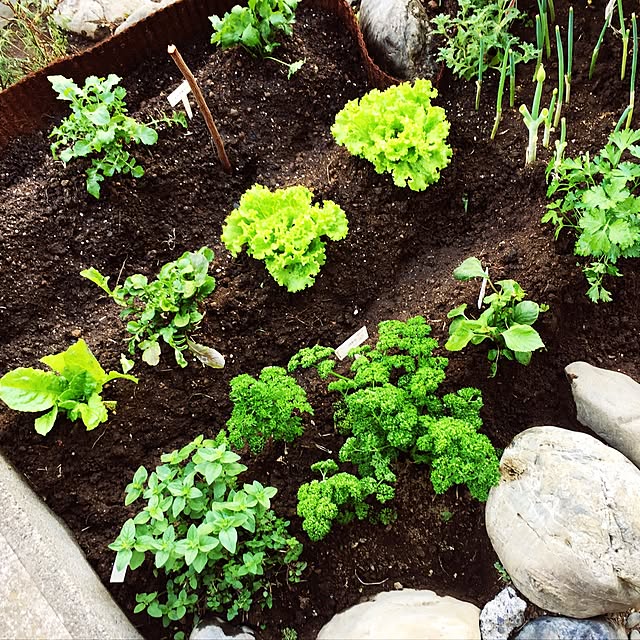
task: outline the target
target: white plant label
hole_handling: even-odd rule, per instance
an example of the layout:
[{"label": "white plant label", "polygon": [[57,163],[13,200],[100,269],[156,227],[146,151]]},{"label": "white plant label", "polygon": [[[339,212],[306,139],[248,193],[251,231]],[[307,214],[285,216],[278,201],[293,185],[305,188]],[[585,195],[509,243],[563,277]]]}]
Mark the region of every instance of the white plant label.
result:
[{"label": "white plant label", "polygon": [[369,338],[368,332],[366,326],[365,325],[344,342],[339,347],[335,349],[336,356],[339,360],[343,360],[348,354],[350,350],[359,346]]},{"label": "white plant label", "polygon": [[193,116],[188,97],[190,91],[190,87],[187,81],[185,79],[168,97],[167,99],[170,105],[174,107],[181,101],[190,120]]},{"label": "white plant label", "polygon": [[[477,308],[480,310],[482,306],[482,303],[484,299],[486,290],[487,282],[487,278],[484,278],[481,283],[481,287],[477,303]],[[488,278],[488,270],[487,268],[485,272],[487,276]]]},{"label": "white plant label", "polygon": [[115,560],[114,562],[110,579],[110,583],[123,583],[126,575],[128,565],[126,565],[122,571],[118,571],[116,568]]}]

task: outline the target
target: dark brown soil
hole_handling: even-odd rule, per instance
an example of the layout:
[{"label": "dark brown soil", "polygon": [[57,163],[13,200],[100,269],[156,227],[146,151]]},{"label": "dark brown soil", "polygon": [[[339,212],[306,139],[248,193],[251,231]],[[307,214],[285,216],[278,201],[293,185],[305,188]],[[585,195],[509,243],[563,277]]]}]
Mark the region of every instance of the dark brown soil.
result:
[{"label": "dark brown soil", "polygon": [[[301,7],[295,37],[278,51],[283,60],[308,60],[289,82],[278,63],[254,59],[239,50],[217,52],[202,41],[182,52],[204,88],[235,171],[230,178],[220,169],[199,115],[187,130],[165,130],[154,148],[135,150],[147,173],[140,181],[122,177],[105,184],[99,202],[85,192],[82,162],[65,167],[49,158],[46,132],[16,141],[0,157],[0,278],[1,374],[17,366],[36,366],[41,356],[64,349],[79,336],[86,340],[105,367],[116,367],[126,334],[115,306],[77,273],[92,265],[113,279],[137,272],[154,275],[162,263],[205,244],[214,248],[217,289],[208,301],[199,338],[228,356],[226,369],[178,368],[168,352],[156,369],[139,365],[140,385],[114,382],[107,396],[118,401],[118,412],[92,433],[61,419],[46,439],[33,432],[32,417],[0,408],[0,447],[54,511],[67,522],[102,581],[108,582],[114,555],[107,547],[133,509],[123,507],[123,490],[138,466],[155,467],[161,453],[180,447],[200,433],[213,436],[230,416],[228,381],[240,372],[257,373],[263,366],[284,364],[301,347],[320,343],[336,346],[364,324],[373,335],[379,320],[425,315],[441,342],[446,338],[446,312],[477,297],[477,283],[458,284],[450,273],[465,257],[476,255],[489,265],[492,276],[517,279],[533,299],[551,305],[538,326],[548,350],[535,354],[529,368],[506,362],[491,381],[484,348],[449,355],[448,387],[476,386],[484,390],[484,430],[499,448],[528,426],[551,424],[579,430],[563,368],[575,359],[640,376],[640,348],[636,339],[640,280],[634,260],[621,263],[624,276],[611,283],[614,303],[595,306],[585,298],[586,285],[567,240],[555,243],[552,229],[539,223],[544,210],[546,149],[535,167],[523,168],[527,132],[516,110],[507,110],[496,141],[488,140],[494,115],[495,77],[486,81],[479,114],[473,110],[475,87],[443,75],[438,102],[448,113],[454,157],[439,183],[421,194],[402,189],[333,142],[329,130],[337,110],[369,89],[354,44],[332,16]],[[333,614],[384,588],[428,588],[482,605],[501,588],[483,521],[483,507],[462,488],[435,496],[424,467],[400,466],[396,503],[398,522],[386,528],[363,523],[335,529],[321,544],[306,542],[304,556],[310,566],[301,585],[274,584],[274,608],[250,617],[266,638],[279,639],[283,628],[294,627],[302,638],[312,638]],[[260,263],[243,255],[233,260],[220,242],[221,225],[244,191],[256,182],[272,187],[304,183],[321,199],[334,199],[347,213],[351,229],[346,241],[329,244],[327,262],[313,288],[291,295],[276,285]],[[593,82],[587,79],[588,61],[602,23],[603,1],[576,5],[576,44],[571,107],[567,108],[569,155],[600,148],[627,103],[628,85],[617,80],[621,45],[608,33]],[[340,446],[329,415],[332,398],[306,378],[316,417],[300,441],[290,447],[274,446],[257,459],[246,456],[247,475],[278,487],[276,509],[292,521],[293,531],[306,541],[294,509],[297,486],[311,477],[309,465]],[[131,111],[146,117],[166,107],[166,95],[180,82],[172,61],[160,58],[124,79]],[[161,585],[142,569],[109,590],[147,638],[165,637],[169,633],[143,615],[132,615],[136,593]],[[520,70],[517,104],[532,102],[531,67]],[[558,2],[559,23],[566,24],[567,2]],[[557,81],[550,69],[544,99]]]}]

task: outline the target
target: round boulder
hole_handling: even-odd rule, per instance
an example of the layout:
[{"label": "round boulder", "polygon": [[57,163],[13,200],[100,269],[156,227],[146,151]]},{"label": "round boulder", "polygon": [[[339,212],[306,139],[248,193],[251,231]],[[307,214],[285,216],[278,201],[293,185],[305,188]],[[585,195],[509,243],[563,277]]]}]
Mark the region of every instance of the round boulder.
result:
[{"label": "round boulder", "polygon": [[485,512],[487,531],[498,557],[518,590],[539,607],[566,616],[581,619],[640,606],[640,470],[620,453],[588,435],[550,426],[527,429],[516,437],[504,452],[501,461],[501,482],[490,491]]}]

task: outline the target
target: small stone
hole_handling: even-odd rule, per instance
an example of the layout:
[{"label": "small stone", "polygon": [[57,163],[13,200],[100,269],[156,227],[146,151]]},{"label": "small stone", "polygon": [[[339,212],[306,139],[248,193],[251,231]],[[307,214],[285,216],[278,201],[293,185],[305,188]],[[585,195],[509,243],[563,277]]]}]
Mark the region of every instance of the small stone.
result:
[{"label": "small stone", "polygon": [[638,629],[634,629],[629,633],[631,634],[629,636],[630,640],[640,640],[640,631],[636,630]]},{"label": "small stone", "polygon": [[509,586],[504,589],[492,600],[487,603],[482,610],[480,616],[480,627],[483,638],[494,640],[507,640],[511,632],[522,625],[524,621],[524,613],[528,603],[518,597],[514,589]]},{"label": "small stone", "polygon": [[556,640],[565,638],[575,640],[615,640],[626,635],[604,618],[580,619],[561,617],[542,616],[527,623],[514,639],[517,640]]},{"label": "small stone", "polygon": [[70,181],[66,179],[62,179],[64,180],[61,180],[60,185],[64,187],[68,186],[69,182]]},{"label": "small stone", "polygon": [[640,626],[640,612],[632,612],[628,617],[626,621],[626,628],[631,629]]},{"label": "small stone", "polygon": [[399,582],[395,582],[394,585],[393,584],[395,590],[401,590],[403,589],[403,585]]},{"label": "small stone", "polygon": [[243,625],[239,628],[225,622],[221,619],[217,617],[216,618],[203,620],[194,628],[189,637],[189,640],[255,640],[255,637],[251,629]]},{"label": "small stone", "polygon": [[70,335],[75,338],[79,338],[81,335],[81,330],[77,328],[70,330]]},{"label": "small stone", "polygon": [[230,108],[229,114],[230,116],[235,117],[239,115],[239,111],[237,109],[233,108],[231,110]]}]

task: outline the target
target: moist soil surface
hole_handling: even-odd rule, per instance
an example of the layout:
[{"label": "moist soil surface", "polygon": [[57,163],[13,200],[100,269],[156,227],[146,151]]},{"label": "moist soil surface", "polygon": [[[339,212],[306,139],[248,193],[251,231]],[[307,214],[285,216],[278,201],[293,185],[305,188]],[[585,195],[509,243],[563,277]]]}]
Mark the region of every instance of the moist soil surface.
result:
[{"label": "moist soil surface", "polygon": [[[92,565],[140,632],[147,638],[169,637],[176,628],[167,630],[144,614],[134,615],[135,593],[162,588],[146,568],[128,574],[124,585],[108,585],[115,553],[106,549],[137,505],[123,506],[124,488],[139,465],[155,468],[162,453],[181,447],[200,433],[212,438],[230,417],[229,380],[240,373],[257,374],[263,366],[284,365],[299,348],[319,343],[335,347],[364,324],[374,339],[378,321],[423,315],[442,345],[447,337],[447,311],[464,302],[475,303],[479,284],[455,282],[451,272],[463,259],[474,254],[488,266],[493,279],[516,278],[532,299],[550,306],[537,325],[547,349],[534,354],[529,367],[503,361],[496,378],[490,379],[484,346],[451,355],[444,391],[475,385],[484,392],[483,430],[500,449],[530,425],[554,425],[580,430],[563,367],[577,359],[638,377],[637,319],[640,314],[639,278],[635,261],[621,262],[622,277],[610,283],[614,302],[595,306],[584,296],[587,287],[567,236],[554,241],[553,229],[540,223],[545,207],[545,168],[550,151],[542,149],[534,167],[523,167],[527,133],[515,109],[506,109],[497,138],[490,142],[497,82],[493,75],[484,82],[480,112],[474,110],[475,86],[442,74],[437,101],[447,112],[453,156],[440,181],[420,194],[393,185],[392,180],[334,143],[329,128],[345,102],[363,95],[369,88],[354,42],[335,16],[301,5],[294,36],[276,52],[285,60],[307,59],[303,68],[289,80],[279,63],[254,59],[241,50],[218,51],[201,41],[182,51],[204,90],[234,168],[230,177],[220,167],[199,114],[187,129],[161,129],[158,145],[134,150],[147,173],[143,178],[117,177],[104,184],[99,202],[85,192],[83,161],[64,166],[50,158],[46,132],[17,140],[4,150],[0,159],[0,278],[1,374],[19,366],[38,366],[38,359],[83,337],[106,369],[116,368],[127,336],[116,306],[78,273],[92,265],[116,281],[136,272],[154,276],[162,264],[206,244],[215,250],[216,291],[204,303],[206,314],[196,338],[227,356],[225,370],[204,369],[196,362],[181,370],[167,350],[156,368],[138,363],[139,385],[117,380],[104,395],[118,402],[117,413],[93,432],[61,418],[47,438],[34,433],[32,416],[0,408],[0,447],[36,490],[71,529]],[[396,501],[397,522],[386,527],[362,522],[335,528],[321,543],[308,542],[296,513],[296,487],[312,478],[309,465],[338,451],[342,439],[334,432],[331,407],[335,399],[317,377],[301,377],[316,415],[293,445],[272,444],[258,457],[245,454],[246,480],[257,479],[278,488],[275,507],[305,544],[303,559],[309,563],[303,582],[289,586],[282,577],[273,586],[273,608],[247,617],[264,638],[279,639],[285,626],[296,629],[300,638],[311,638],[336,613],[377,592],[397,588],[430,589],[482,605],[502,588],[484,523],[484,506],[461,487],[436,496],[424,466],[399,463]],[[346,240],[328,243],[327,261],[313,287],[292,295],[275,283],[261,263],[242,254],[233,259],[220,242],[222,222],[254,182],[273,188],[304,183],[319,199],[336,201],[347,213],[350,229]],[[619,82],[620,43],[608,33],[593,80],[587,78],[591,50],[601,27],[604,3],[576,6],[576,40],[571,105],[567,107],[568,155],[600,149],[627,103],[629,81]],[[182,80],[169,58],[151,61],[123,80],[131,113],[145,119],[167,108],[166,96]],[[531,104],[533,67],[519,67],[516,104]],[[558,24],[566,24],[568,4],[557,2]],[[544,101],[556,81],[550,60]]]}]

